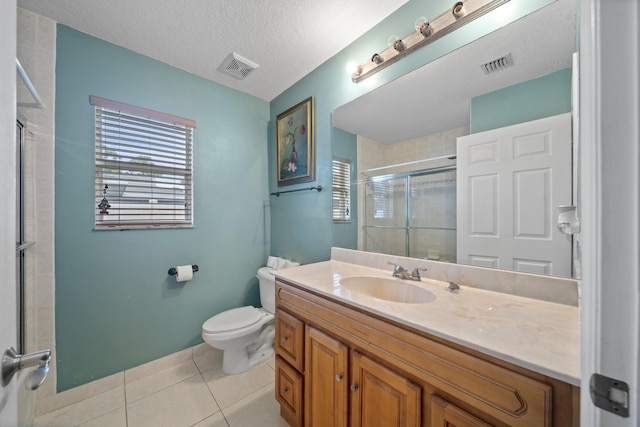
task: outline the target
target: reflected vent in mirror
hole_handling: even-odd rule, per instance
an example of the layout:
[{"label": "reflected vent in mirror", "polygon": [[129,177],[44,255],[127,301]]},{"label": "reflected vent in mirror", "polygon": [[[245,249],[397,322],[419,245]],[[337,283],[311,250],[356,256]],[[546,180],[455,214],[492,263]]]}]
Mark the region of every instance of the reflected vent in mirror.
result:
[{"label": "reflected vent in mirror", "polygon": [[486,74],[490,74],[496,72],[501,71],[512,65],[513,65],[513,61],[510,53],[499,58],[492,60],[481,65],[482,70]]}]

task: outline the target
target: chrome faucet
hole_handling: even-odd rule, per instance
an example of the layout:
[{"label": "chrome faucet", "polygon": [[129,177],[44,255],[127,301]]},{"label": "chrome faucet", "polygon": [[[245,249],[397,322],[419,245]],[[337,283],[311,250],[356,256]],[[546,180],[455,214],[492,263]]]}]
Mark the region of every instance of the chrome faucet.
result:
[{"label": "chrome faucet", "polygon": [[425,268],[414,268],[411,274],[410,280],[420,281],[421,280],[420,271],[426,271],[429,269]]},{"label": "chrome faucet", "polygon": [[455,291],[460,289],[460,287],[457,283],[449,281],[447,290],[453,293]]},{"label": "chrome faucet", "polygon": [[403,279],[408,279],[411,277],[410,276],[406,269],[399,265],[391,262],[387,263],[394,266],[394,269],[391,276],[396,277]]},{"label": "chrome faucet", "polygon": [[397,277],[404,280],[409,280],[420,281],[421,279],[419,271],[421,270],[426,271],[426,268],[414,268],[411,274],[403,267],[397,264],[390,262],[387,264],[393,265],[394,269],[392,275],[393,277]]}]

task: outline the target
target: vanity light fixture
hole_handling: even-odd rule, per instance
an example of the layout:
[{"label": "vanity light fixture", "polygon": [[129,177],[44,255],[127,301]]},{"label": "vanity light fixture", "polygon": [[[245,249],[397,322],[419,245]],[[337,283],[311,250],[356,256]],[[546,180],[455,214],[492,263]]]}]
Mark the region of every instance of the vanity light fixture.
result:
[{"label": "vanity light fixture", "polygon": [[359,65],[351,74],[352,82],[357,83],[388,66],[414,51],[446,35],[477,18],[508,2],[510,0],[465,0],[455,2],[451,8],[429,22],[425,17],[419,17],[415,22],[415,31],[402,39],[394,35],[388,39],[388,48],[381,52],[374,54],[371,59]]},{"label": "vanity light fixture", "polygon": [[425,17],[419,17],[416,21],[413,27],[423,35],[423,37],[427,37],[431,34],[433,29],[431,25],[427,20]]}]

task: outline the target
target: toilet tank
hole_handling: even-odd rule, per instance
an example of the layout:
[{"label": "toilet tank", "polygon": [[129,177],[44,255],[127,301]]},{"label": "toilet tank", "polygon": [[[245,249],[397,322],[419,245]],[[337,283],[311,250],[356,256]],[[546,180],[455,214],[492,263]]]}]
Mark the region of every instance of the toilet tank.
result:
[{"label": "toilet tank", "polygon": [[263,267],[258,270],[257,277],[259,280],[260,298],[262,306],[264,309],[271,313],[275,313],[275,276],[271,275],[272,268],[268,267]]}]

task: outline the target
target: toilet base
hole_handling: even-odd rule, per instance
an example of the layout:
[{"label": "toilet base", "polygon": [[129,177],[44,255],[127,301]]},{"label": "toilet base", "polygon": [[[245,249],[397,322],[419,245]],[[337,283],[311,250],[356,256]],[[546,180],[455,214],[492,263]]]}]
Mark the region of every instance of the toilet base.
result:
[{"label": "toilet base", "polygon": [[262,329],[257,340],[253,343],[241,350],[225,350],[223,354],[223,364],[222,369],[225,374],[237,374],[245,372],[249,370],[258,364],[266,360],[274,354],[274,347],[275,327],[272,322]]},{"label": "toilet base", "polygon": [[224,350],[223,357],[222,371],[226,374],[239,374],[247,371],[271,357],[274,353],[274,349],[271,345],[270,347],[250,353],[245,350],[238,351],[228,350]]}]

